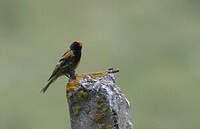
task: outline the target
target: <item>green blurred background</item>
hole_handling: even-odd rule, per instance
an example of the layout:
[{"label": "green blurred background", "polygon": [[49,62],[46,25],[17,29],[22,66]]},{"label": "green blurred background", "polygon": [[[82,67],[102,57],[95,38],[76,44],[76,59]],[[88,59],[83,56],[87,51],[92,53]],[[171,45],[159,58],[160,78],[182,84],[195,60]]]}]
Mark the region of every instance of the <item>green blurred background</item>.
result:
[{"label": "green blurred background", "polygon": [[55,82],[46,94],[40,94],[39,92],[46,82],[59,58],[68,47],[71,42],[75,40],[80,40],[84,42],[83,54],[81,62],[77,73],[93,71],[101,71],[111,67],[120,68],[120,73],[116,74],[117,82],[123,92],[131,102],[131,115],[135,125],[135,129],[198,129],[200,125],[199,121],[200,111],[200,89],[199,85],[200,67],[200,62],[199,58],[200,52],[200,0],[128,0],[124,1],[120,0],[16,0],[0,0],[0,91],[0,129],[70,129],[70,124],[68,111],[68,107],[65,96],[65,85],[68,81],[63,76]]}]

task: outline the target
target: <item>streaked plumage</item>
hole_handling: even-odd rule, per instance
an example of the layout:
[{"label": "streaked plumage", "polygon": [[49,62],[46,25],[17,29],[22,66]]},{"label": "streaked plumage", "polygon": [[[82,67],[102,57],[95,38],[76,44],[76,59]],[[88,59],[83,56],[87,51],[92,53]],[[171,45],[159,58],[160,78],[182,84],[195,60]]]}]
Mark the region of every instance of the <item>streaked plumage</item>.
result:
[{"label": "streaked plumage", "polygon": [[48,80],[47,84],[46,85],[46,86],[40,91],[44,93],[50,85],[53,82],[59,77],[63,75],[64,75],[71,79],[75,79],[75,71],[74,71],[77,67],[80,61],[81,56],[82,42],[80,41],[76,41],[72,43],[67,51],[63,54],[61,58],[56,65],[56,66]]}]

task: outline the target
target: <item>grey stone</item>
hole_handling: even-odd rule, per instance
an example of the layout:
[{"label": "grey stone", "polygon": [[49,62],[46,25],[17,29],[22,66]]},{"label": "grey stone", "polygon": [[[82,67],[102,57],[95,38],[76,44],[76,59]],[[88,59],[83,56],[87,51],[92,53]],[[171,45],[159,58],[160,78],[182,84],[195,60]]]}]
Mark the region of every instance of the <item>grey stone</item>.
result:
[{"label": "grey stone", "polygon": [[113,69],[109,69],[107,73],[104,75],[99,77],[93,78],[92,78],[88,75],[87,74],[83,75],[83,79],[78,82],[79,87],[73,90],[67,92],[67,96],[70,114],[71,124],[71,128],[74,129],[133,129],[133,125],[131,121],[129,113],[130,105],[129,101],[126,99],[125,95],[121,92],[120,88],[116,85],[115,80]]}]

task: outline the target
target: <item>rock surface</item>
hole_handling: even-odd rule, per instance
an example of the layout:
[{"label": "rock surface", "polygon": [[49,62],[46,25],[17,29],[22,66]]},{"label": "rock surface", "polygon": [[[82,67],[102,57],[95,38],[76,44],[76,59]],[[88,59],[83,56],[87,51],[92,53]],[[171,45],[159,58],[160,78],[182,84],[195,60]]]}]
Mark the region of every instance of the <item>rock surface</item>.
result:
[{"label": "rock surface", "polygon": [[133,129],[133,125],[130,119],[129,110],[130,106],[129,102],[123,94],[118,86],[116,85],[115,80],[114,73],[119,71],[109,69],[108,71],[96,73],[92,73],[82,74],[77,76],[76,80],[69,82],[67,86],[67,98],[69,107],[71,122],[71,128],[74,129]]}]

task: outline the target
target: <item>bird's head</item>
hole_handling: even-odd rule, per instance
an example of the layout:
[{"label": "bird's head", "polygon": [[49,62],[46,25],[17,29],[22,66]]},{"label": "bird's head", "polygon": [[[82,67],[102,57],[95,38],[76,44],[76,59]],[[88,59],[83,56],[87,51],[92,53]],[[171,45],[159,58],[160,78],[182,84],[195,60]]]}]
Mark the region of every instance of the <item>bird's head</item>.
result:
[{"label": "bird's head", "polygon": [[82,48],[82,42],[80,41],[75,41],[71,44],[70,49],[73,50],[81,50]]}]

